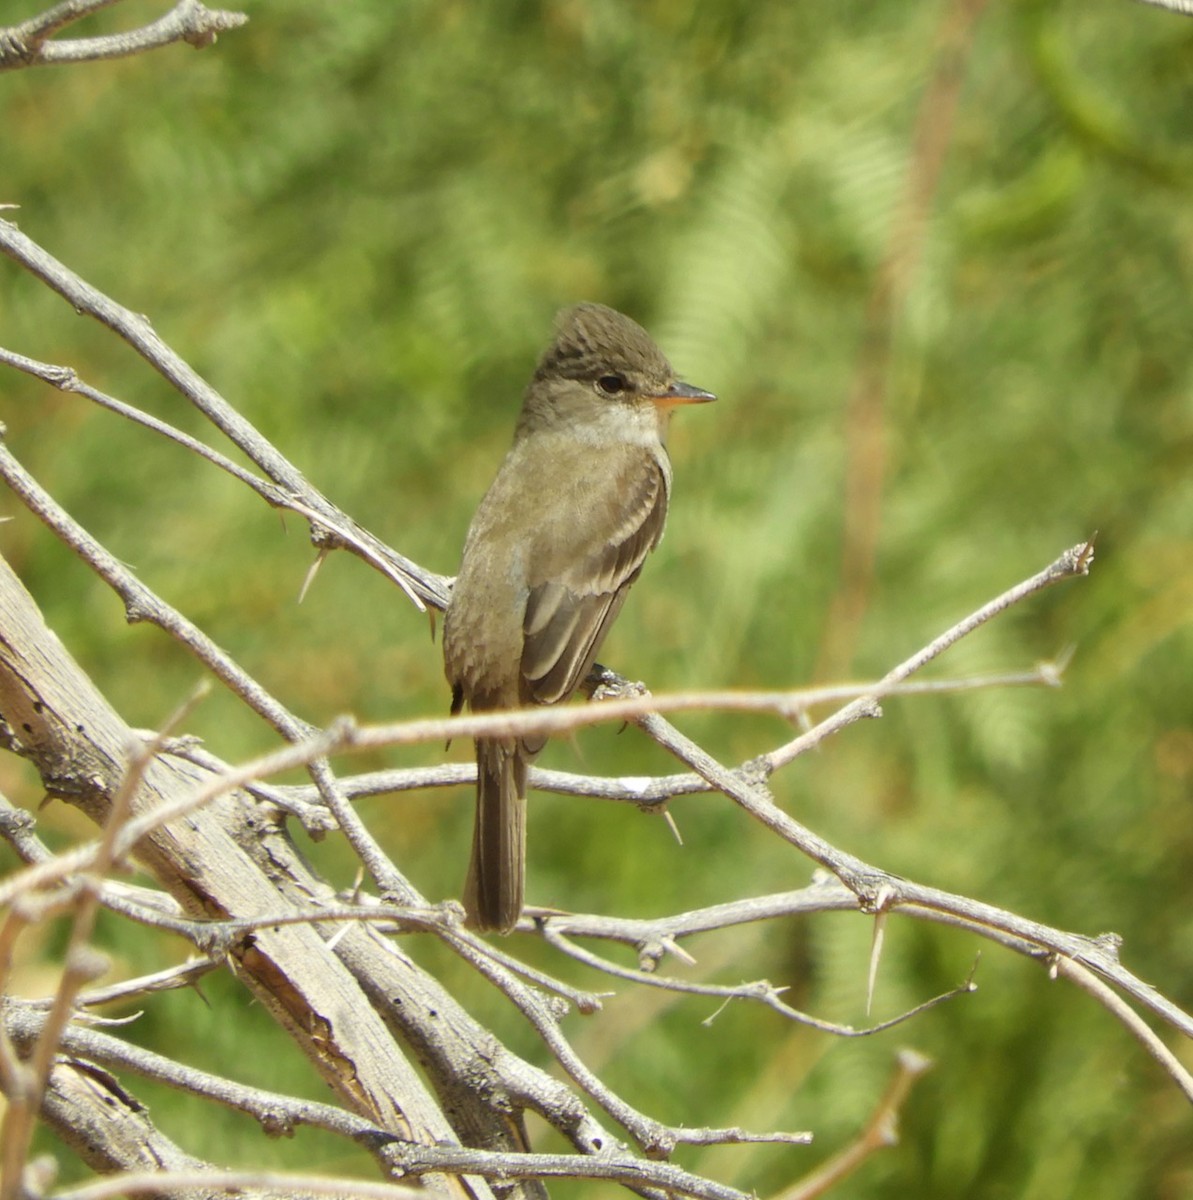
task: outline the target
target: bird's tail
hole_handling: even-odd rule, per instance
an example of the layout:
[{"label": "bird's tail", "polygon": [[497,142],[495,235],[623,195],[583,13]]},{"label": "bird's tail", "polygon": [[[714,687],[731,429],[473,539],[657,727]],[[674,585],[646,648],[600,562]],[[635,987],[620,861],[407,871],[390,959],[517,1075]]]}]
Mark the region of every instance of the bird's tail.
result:
[{"label": "bird's tail", "polygon": [[503,739],[484,739],[476,742],[478,776],[477,801],[472,852],[464,896],[469,925],[477,930],[508,933],[517,922],[523,903],[525,858],[526,758],[516,741]]}]

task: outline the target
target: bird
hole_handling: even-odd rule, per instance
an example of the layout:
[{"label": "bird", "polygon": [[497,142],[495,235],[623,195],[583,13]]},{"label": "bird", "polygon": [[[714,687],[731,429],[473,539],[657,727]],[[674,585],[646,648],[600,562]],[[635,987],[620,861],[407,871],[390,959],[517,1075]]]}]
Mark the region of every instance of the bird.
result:
[{"label": "bird", "polygon": [[[676,406],[715,400],[714,394],[681,381],[650,335],[635,320],[599,303],[581,303],[557,315],[554,339],[542,355],[526,389],[512,445],[471,521],[445,616],[443,642],[445,673],[452,692],[452,711],[488,712],[565,702],[583,681],[645,560],[663,536],[673,477],[664,438]],[[524,897],[527,768],[548,739],[539,735],[477,738],[477,796],[471,858],[463,897],[467,926],[481,932],[510,933],[520,917]]]}]

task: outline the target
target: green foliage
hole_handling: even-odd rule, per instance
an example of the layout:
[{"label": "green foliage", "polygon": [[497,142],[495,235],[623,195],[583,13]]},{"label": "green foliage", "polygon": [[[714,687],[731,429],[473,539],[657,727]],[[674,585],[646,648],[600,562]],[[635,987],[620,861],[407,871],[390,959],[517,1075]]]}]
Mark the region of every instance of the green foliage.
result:
[{"label": "green foliage", "polygon": [[[451,573],[470,513],[507,444],[520,391],[558,305],[588,298],[624,307],[656,332],[682,373],[721,394],[718,406],[680,415],[671,441],[677,482],[670,532],[620,619],[604,657],[653,686],[800,686],[818,673],[839,581],[850,396],[863,354],[863,317],[914,162],[917,107],[933,68],[942,7],[604,0],[483,5],[375,0],[341,5],[258,3],[247,27],[197,55],[179,47],[132,61],[4,75],[4,194],[26,231],[97,286],[138,311],[339,503],[409,556]],[[1094,575],[1034,601],[954,650],[939,670],[961,674],[1020,668],[1076,647],[1064,690],[902,700],[775,780],[778,800],[831,840],[897,872],[1085,932],[1121,932],[1128,965],[1187,1006],[1193,956],[1190,783],[1193,773],[1193,156],[1193,22],[1141,5],[991,5],[977,28],[942,181],[884,371],[884,463],[875,573],[848,671],[873,677],[1001,589],[1099,529]],[[874,1197],[1017,1196],[1105,1200],[1181,1193],[1193,1172],[1187,1111],[1175,1089],[1098,1007],[1023,961],[986,949],[977,992],[878,1039],[838,1043],[737,1007],[703,1030],[707,1006],[623,990],[604,1016],[569,1026],[592,1063],[663,1119],[814,1128],[817,1150],[716,1150],[697,1164],[765,1193],[852,1136],[879,1095],[895,1048],[912,1041],[939,1062],[904,1118],[904,1140],[835,1194]],[[310,556],[303,537],[201,463],[79,402],[2,373],[0,398],[12,448],[70,511],[313,722],[347,710],[372,721],[445,709],[438,649],[398,594],[346,556],[327,563],[302,609],[292,603]],[[675,804],[686,846],[637,814],[536,797],[531,822],[530,899],[624,913],[661,912],[806,881],[808,869],[714,797]],[[135,725],[157,725],[189,690],[199,671],[152,630],[124,630],[118,604],[13,503],[0,542],[62,636]],[[722,981],[769,975],[818,1015],[861,1023],[869,925],[841,915],[693,948]],[[196,431],[200,423],[133,356],[14,268],[0,270],[6,346],[76,367],[89,382]],[[428,895],[456,895],[465,864],[470,798],[460,793],[369,803],[365,811]],[[880,1017],[963,980],[978,949],[973,939],[895,918],[879,982]],[[726,759],[748,758],[785,732],[771,720],[691,718],[683,723]],[[665,771],[669,761],[632,732],[579,738],[589,770]],[[217,698],[194,721],[215,752],[233,759],[270,743],[266,731]],[[163,998],[133,1035],[165,1044],[204,1011],[197,997]],[[243,1048],[210,1038],[206,1066],[239,1075]],[[348,883],[350,861],[330,843],[313,849]],[[0,763],[0,783],[36,803],[27,778]],[[92,27],[112,30],[150,5],[101,13]],[[567,744],[550,749],[547,764],[577,764]],[[245,1129],[241,1160],[256,1161],[259,1136]],[[485,992],[476,1011],[508,1022]]]}]

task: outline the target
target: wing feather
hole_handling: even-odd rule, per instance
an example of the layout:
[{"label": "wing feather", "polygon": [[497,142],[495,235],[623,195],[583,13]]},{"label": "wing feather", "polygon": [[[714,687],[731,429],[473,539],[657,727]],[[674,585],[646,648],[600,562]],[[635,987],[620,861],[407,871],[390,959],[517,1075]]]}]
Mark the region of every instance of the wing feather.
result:
[{"label": "wing feather", "polygon": [[629,585],[637,578],[645,559],[661,538],[666,515],[668,484],[662,467],[652,459],[644,472],[640,458],[627,464],[626,477],[613,480],[614,508],[600,511],[599,518],[576,530],[580,544],[570,547],[570,561],[557,572],[544,571],[545,578],[531,581],[523,623],[524,641],[521,669],[526,699],[540,704],[556,703],[570,695],[588,673],[606,632],[620,609]]}]

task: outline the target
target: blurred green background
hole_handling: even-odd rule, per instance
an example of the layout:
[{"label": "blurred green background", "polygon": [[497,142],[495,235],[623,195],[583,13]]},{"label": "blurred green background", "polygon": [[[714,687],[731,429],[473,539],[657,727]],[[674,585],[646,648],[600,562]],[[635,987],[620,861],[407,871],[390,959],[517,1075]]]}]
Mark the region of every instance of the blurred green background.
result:
[{"label": "blurred green background", "polygon": [[[962,615],[1098,529],[1094,574],[1032,600],[953,650],[938,675],[1019,669],[1075,648],[1063,689],[900,700],[775,779],[777,800],[828,839],[890,870],[1077,931],[1122,933],[1125,963],[1187,1009],[1193,999],[1193,21],[1142,4],[1057,2],[756,5],[740,0],[258,2],[249,25],[199,54],[181,46],[129,61],[11,73],[0,79],[0,196],[29,236],[153,325],[335,501],[409,557],[451,574],[471,512],[508,444],[521,390],[559,306],[586,298],[622,307],[654,332],[684,377],[721,394],[719,405],[680,415],[670,441],[677,479],[670,526],[601,658],[653,687],[781,687],[878,675]],[[1169,1198],[1193,1192],[1190,1112],[1180,1093],[1102,1009],[1022,959],[985,947],[976,992],[875,1039],[839,1042],[738,1004],[705,1028],[711,1005],[620,987],[602,1016],[567,1022],[584,1055],[635,1103],[667,1121],[813,1129],[815,1149],[737,1148],[680,1155],[684,1164],[766,1194],[850,1140],[881,1093],[896,1048],[910,1043],[938,1062],[904,1113],[904,1140],[836,1190],[837,1197]],[[0,372],[0,413],[14,452],[95,535],[311,722],[349,711],[370,722],[444,712],[448,695],[426,622],[386,582],[346,555],[327,562],[302,607],[294,601],[311,556],[304,531],[195,458],[79,400]],[[661,913],[805,883],[810,868],[714,797],[676,803],[684,847],[658,822],[612,807],[540,795],[532,802],[530,900],[628,914]],[[133,725],[158,725],[199,678],[196,664],[151,628],[127,628],[115,598],[12,500],[0,542],[54,626]],[[697,976],[730,982],[767,975],[818,1016],[863,1024],[869,922],[827,915],[699,942]],[[200,434],[203,425],[130,351],[10,264],[0,264],[2,344],[77,369],[87,381]],[[239,1079],[324,1094],[230,980],[191,994],[154,999],[129,1034]],[[367,801],[361,810],[428,896],[458,895],[471,823],[469,790]],[[875,1015],[891,1015],[964,979],[980,947],[976,939],[898,918],[889,928]],[[240,1162],[369,1169],[338,1142],[263,1143],[255,1128],[134,1085],[191,1151]],[[544,764],[607,772],[668,772],[672,763],[636,732],[595,731],[547,751]],[[788,732],[774,719],[691,717],[679,723],[728,762],[758,754]],[[232,760],[271,745],[270,732],[227,697],[211,697],[191,725]],[[541,1060],[524,1025],[428,946],[411,947],[456,980],[472,1010]],[[182,957],[183,946],[111,923],[102,932],[124,973]],[[158,15],[166,5],[133,0],[77,28],[109,32]],[[28,988],[51,972],[61,930],[25,945]],[[866,317],[892,252],[903,254],[887,322]],[[32,807],[40,796],[27,770],[0,761],[0,787]],[[350,884],[353,864],[334,839],[312,849],[337,884]],[[87,834],[58,807],[43,818],[51,841]],[[943,169],[933,178],[918,130],[943,130]],[[916,187],[927,188],[923,230],[898,215]],[[605,982],[529,949],[537,959],[599,990]],[[4,0],[3,21],[32,15],[35,0]],[[924,106],[945,69],[960,91]],[[376,761],[434,762],[433,747]]]}]

